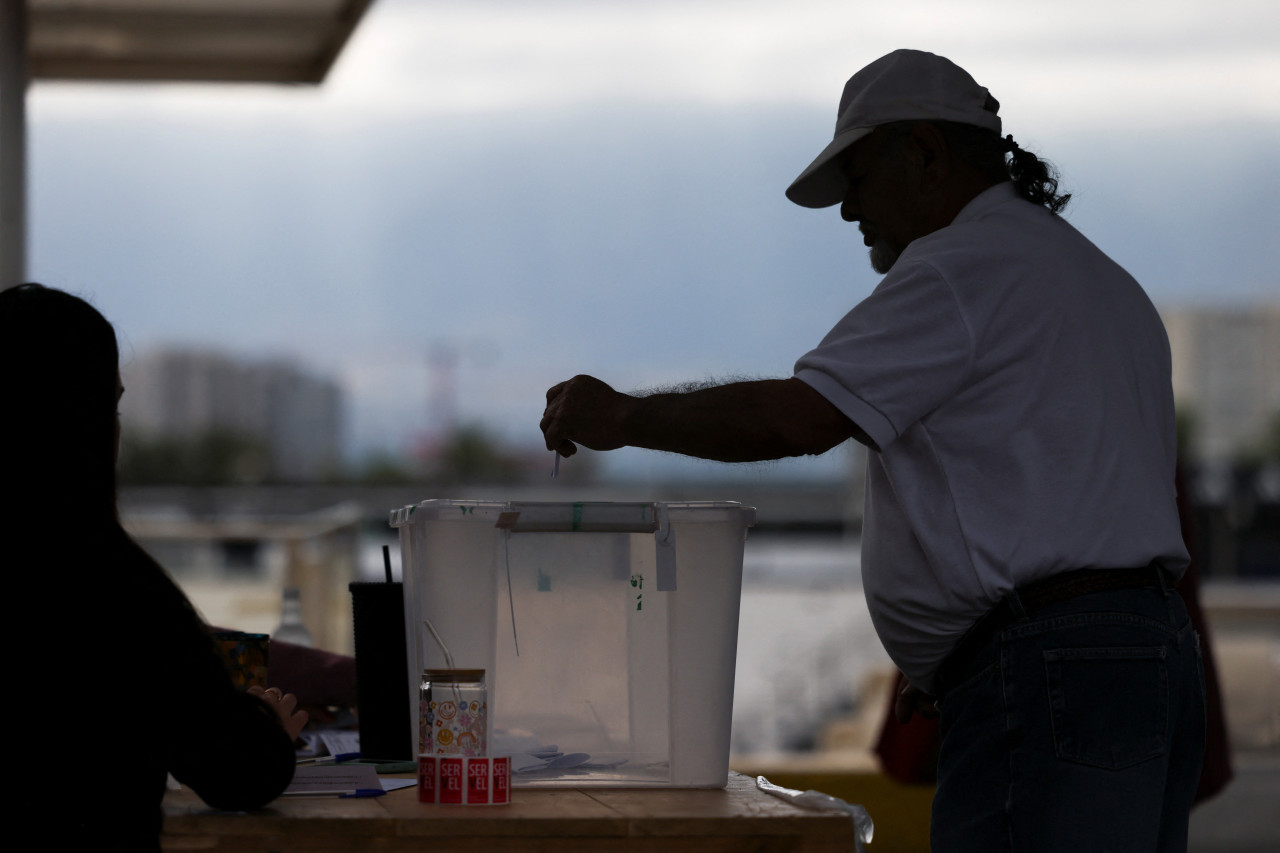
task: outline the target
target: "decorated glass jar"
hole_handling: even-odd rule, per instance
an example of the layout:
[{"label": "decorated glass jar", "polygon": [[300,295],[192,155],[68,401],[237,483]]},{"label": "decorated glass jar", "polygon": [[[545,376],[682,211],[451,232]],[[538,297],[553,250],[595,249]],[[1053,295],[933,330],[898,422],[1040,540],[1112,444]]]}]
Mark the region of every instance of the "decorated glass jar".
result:
[{"label": "decorated glass jar", "polygon": [[419,754],[478,756],[487,755],[487,692],[484,669],[427,669],[423,671],[420,693],[419,733]]}]

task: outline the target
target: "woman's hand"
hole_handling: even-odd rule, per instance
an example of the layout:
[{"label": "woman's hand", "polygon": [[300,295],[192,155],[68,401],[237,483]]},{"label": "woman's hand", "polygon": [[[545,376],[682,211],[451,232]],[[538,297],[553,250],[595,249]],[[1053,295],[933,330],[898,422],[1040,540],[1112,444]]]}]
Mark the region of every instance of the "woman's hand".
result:
[{"label": "woman's hand", "polygon": [[265,690],[259,686],[253,686],[248,689],[249,693],[262,699],[277,713],[285,730],[288,734],[291,740],[296,740],[309,718],[308,713],[304,710],[297,710],[297,698],[292,694],[285,694],[278,688],[273,687]]}]

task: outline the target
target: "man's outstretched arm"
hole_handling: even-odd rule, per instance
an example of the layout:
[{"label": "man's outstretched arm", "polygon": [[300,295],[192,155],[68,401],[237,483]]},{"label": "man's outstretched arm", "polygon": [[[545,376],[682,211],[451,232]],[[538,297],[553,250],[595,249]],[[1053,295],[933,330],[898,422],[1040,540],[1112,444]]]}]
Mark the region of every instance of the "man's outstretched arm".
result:
[{"label": "man's outstretched arm", "polygon": [[810,386],[795,378],[746,381],[706,387],[686,392],[635,396],[619,393],[598,379],[581,374],[548,390],[547,406],[540,424],[548,448],[568,457],[576,452],[576,444],[595,450],[610,450],[628,446],[659,450],[725,462],[747,462],[823,453],[850,437],[871,444],[864,432]]}]

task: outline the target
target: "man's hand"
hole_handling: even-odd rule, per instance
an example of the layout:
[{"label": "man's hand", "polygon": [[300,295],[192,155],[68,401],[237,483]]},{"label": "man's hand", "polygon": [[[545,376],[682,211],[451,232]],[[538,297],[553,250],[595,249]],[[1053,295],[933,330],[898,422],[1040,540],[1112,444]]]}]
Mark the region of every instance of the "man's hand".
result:
[{"label": "man's hand", "polygon": [[895,702],[895,714],[899,723],[905,724],[909,723],[913,714],[918,714],[925,719],[936,719],[939,715],[935,697],[927,694],[912,686],[905,679]]},{"label": "man's hand", "polygon": [[577,452],[575,442],[593,450],[612,450],[626,445],[621,429],[622,416],[627,407],[636,398],[617,392],[605,383],[591,376],[580,375],[547,390],[547,405],[540,423],[547,448],[567,458]]},{"label": "man's hand", "polygon": [[284,728],[291,740],[296,740],[309,718],[308,712],[296,710],[297,702],[296,697],[292,694],[284,694],[277,688],[272,687],[264,691],[261,687],[256,685],[249,688],[247,692],[258,697],[266,702],[278,715]]}]

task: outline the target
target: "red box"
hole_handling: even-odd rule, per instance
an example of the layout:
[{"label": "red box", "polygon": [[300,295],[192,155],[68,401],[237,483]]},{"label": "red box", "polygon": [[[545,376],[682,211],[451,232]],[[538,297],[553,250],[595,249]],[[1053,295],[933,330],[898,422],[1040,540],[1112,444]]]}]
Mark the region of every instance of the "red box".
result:
[{"label": "red box", "polygon": [[467,804],[490,804],[490,760],[486,758],[471,758],[467,763]]},{"label": "red box", "polygon": [[435,803],[437,798],[436,783],[436,758],[429,756],[420,756],[418,760],[418,798],[420,802],[429,803]]},{"label": "red box", "polygon": [[462,804],[464,783],[464,759],[460,757],[439,757],[440,778],[439,803],[444,804]]},{"label": "red box", "polygon": [[492,804],[504,804],[509,802],[510,792],[510,757],[493,757],[492,764]]}]

